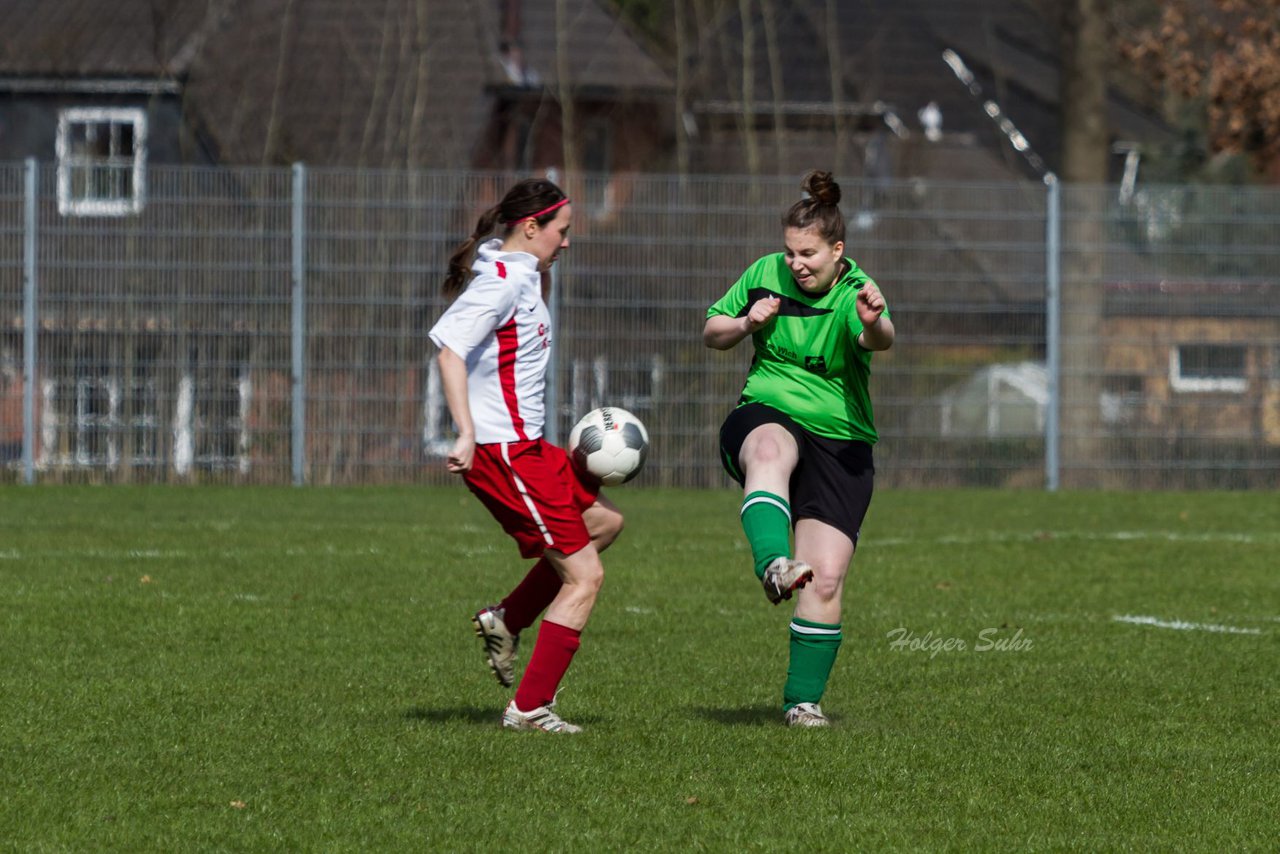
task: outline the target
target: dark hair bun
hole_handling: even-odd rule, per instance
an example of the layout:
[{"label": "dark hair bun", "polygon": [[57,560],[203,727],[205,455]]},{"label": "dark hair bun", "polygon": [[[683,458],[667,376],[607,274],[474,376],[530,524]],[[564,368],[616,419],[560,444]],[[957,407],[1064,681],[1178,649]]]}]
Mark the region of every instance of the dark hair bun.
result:
[{"label": "dark hair bun", "polygon": [[839,184],[834,181],[831,172],[812,170],[802,180],[802,189],[806,192],[819,204],[834,206],[838,205],[841,199],[841,192]]}]

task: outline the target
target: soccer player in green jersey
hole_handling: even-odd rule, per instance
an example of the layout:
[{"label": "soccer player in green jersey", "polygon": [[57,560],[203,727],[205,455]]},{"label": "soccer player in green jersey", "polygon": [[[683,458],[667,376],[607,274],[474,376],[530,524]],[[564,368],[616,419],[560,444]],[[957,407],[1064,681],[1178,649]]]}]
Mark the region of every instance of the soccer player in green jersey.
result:
[{"label": "soccer player in green jersey", "polygon": [[782,218],[784,252],[764,256],[749,267],[723,297],[708,309],[703,338],[708,347],[726,351],[750,336],[755,352],[739,403],[725,421],[720,432],[721,461],[731,476],[744,486],[741,520],[766,597],[775,604],[800,591],[790,630],[790,659],[783,694],[784,721],[791,726],[826,726],[830,723],[819,705],[841,642],[841,601],[843,586],[872,493],[874,471],[872,447],[877,438],[868,387],[872,352],[890,348],[895,331],[880,289],[845,253],[845,223],[838,206],[841,194],[830,173],[813,171],[801,185],[809,196],[791,206]]}]

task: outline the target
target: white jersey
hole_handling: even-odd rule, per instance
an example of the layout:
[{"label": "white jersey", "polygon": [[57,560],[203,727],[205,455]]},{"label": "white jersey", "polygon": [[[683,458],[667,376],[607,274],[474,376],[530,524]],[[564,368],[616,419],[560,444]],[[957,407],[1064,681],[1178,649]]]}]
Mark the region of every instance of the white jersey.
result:
[{"label": "white jersey", "polygon": [[478,444],[534,440],[543,434],[545,418],[544,393],[551,346],[550,315],[541,295],[541,278],[534,255],[523,252],[502,252],[500,239],[492,239],[480,245],[473,267],[476,275],[428,333],[438,348],[448,348],[466,361],[469,404]]}]

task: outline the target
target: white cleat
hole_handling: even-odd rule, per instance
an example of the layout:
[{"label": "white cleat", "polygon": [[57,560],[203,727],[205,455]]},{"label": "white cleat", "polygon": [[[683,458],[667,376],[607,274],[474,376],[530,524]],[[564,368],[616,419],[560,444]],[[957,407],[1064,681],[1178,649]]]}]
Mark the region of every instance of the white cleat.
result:
[{"label": "white cleat", "polygon": [[529,712],[521,712],[512,700],[507,706],[502,719],[502,726],[508,729],[541,731],[545,732],[570,734],[583,732],[581,727],[567,722],[553,711],[554,701]]},{"label": "white cleat", "polygon": [[830,727],[830,721],[817,703],[798,703],[784,713],[785,724],[789,727]]},{"label": "white cleat", "polygon": [[472,616],[472,620],[476,634],[484,643],[489,665],[495,677],[502,686],[509,687],[513,684],[519,637],[508,630],[504,621],[504,609],[490,606],[482,609]]},{"label": "white cleat", "polygon": [[813,570],[807,563],[779,556],[766,569],[761,581],[770,603],[777,604],[783,600],[791,598],[794,590],[802,588],[813,579]]}]

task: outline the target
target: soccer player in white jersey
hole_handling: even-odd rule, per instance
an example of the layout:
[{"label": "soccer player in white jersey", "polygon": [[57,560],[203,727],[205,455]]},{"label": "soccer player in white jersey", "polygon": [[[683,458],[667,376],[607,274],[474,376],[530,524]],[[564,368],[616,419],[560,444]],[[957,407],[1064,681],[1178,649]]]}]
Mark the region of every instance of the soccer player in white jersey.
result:
[{"label": "soccer player in white jersey", "polygon": [[[501,722],[509,728],[574,734],[581,728],[564,721],[554,710],[555,693],[580,644],[580,639],[605,575],[599,554],[617,537],[624,523],[620,510],[599,493],[600,485],[577,473],[566,452],[543,439],[546,376],[553,339],[546,299],[550,268],[569,245],[572,207],[565,193],[551,181],[533,179],[521,181],[480,217],[471,236],[454,251],[442,292],[453,301],[428,334],[439,349],[438,362],[447,404],[459,434],[447,458],[447,469],[459,475],[518,545],[523,557],[539,559],[524,578],[499,604],[480,609],[472,618],[496,678],[505,687],[513,684],[519,634],[545,612],[529,662]],[[502,237],[484,240],[500,226]]]}]

